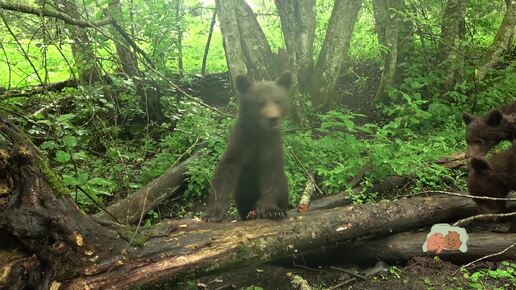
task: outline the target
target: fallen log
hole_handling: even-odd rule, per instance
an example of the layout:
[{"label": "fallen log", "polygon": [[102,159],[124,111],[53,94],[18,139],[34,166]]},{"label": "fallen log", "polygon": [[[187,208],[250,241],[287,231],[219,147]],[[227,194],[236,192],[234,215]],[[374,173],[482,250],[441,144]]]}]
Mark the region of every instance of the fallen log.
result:
[{"label": "fallen log", "polygon": [[[85,269],[86,275],[70,280],[60,281],[68,288],[75,289],[113,287],[122,288],[173,279],[204,275],[216,271],[233,268],[243,265],[268,261],[295,255],[300,251],[315,249],[341,241],[351,240],[364,236],[382,236],[405,231],[410,229],[424,227],[440,222],[448,221],[469,215],[475,211],[475,204],[467,198],[453,197],[428,197],[399,200],[394,202],[365,205],[356,205],[322,211],[310,212],[302,216],[295,216],[283,221],[258,220],[249,222],[214,224],[191,222],[172,234],[147,241],[144,246],[135,253],[129,253],[125,258],[123,263],[98,265]],[[197,228],[188,230],[191,223]]]},{"label": "fallen log", "polygon": [[[376,192],[377,193],[384,194],[406,185],[410,182],[411,176],[405,176],[391,175],[384,178],[376,183],[370,188],[365,191],[365,194]],[[311,202],[310,207],[309,205],[310,210],[319,210],[342,206],[350,204],[351,202],[346,192],[341,192],[336,194],[318,199]],[[449,169],[466,169],[466,160],[464,152],[457,152],[451,155],[433,162]],[[350,183],[351,184],[353,193],[358,193],[362,191],[363,187],[360,182],[367,170],[370,170],[372,165],[369,163],[362,167]]]},{"label": "fallen log", "polygon": [[7,99],[17,97],[27,97],[32,96],[38,94],[46,93],[50,91],[60,91],[67,87],[77,87],[78,81],[73,79],[69,79],[64,81],[41,85],[20,89],[14,89],[5,91],[3,94],[0,94],[0,99]]},{"label": "fallen log", "polygon": [[[360,261],[362,262],[366,260],[375,261],[379,260],[387,262],[404,262],[414,257],[420,256],[438,256],[442,259],[460,263],[471,261],[488,255],[500,252],[516,243],[516,234],[512,233],[475,232],[473,233],[468,233],[469,239],[467,244],[468,248],[467,252],[463,253],[459,251],[444,251],[438,255],[433,252],[422,252],[422,246],[426,239],[428,231],[423,232],[411,233],[403,233],[379,239],[357,242],[332,250],[333,255],[337,255],[349,261]],[[516,259],[516,247],[513,247],[505,252],[492,258],[491,260]]]},{"label": "fallen log", "polygon": [[115,218],[117,222],[127,224],[133,223],[138,221],[142,215],[162,202],[178,194],[180,186],[184,183],[186,170],[191,163],[201,155],[197,152],[189,158],[178,165],[170,168],[162,175],[135,192],[123,199],[119,200],[105,209],[106,210],[95,214],[95,218],[106,219],[111,219]]}]

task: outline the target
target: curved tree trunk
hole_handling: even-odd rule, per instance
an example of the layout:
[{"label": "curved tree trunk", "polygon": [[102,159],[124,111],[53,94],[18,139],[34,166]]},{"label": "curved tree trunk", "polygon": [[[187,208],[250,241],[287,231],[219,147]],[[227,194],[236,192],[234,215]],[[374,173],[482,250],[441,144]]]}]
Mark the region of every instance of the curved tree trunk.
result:
[{"label": "curved tree trunk", "polygon": [[238,27],[239,26],[234,24],[237,23],[236,4],[236,0],[216,0],[216,7],[223,39],[223,45],[226,57],[227,65],[233,80],[237,76],[241,74],[245,74],[247,70],[245,56],[240,42],[241,40],[240,31]]},{"label": "curved tree trunk", "polygon": [[281,70],[274,62],[274,58],[269,44],[252,10],[244,0],[217,0],[216,5],[222,33],[228,66],[233,80],[237,75],[246,73],[255,80],[270,80],[276,78],[279,74]]},{"label": "curved tree trunk", "polygon": [[362,5],[363,0],[343,0],[339,1],[335,1],[334,7],[330,18],[326,35],[317,63],[313,72],[310,87],[310,91],[314,107],[321,111],[327,111],[331,108],[336,98],[335,85],[340,74],[342,65],[349,47],[352,34],[358,13]]},{"label": "curved tree trunk", "polygon": [[515,31],[516,21],[516,1],[512,0],[507,2],[507,10],[504,18],[500,26],[493,42],[486,52],[480,60],[476,71],[475,76],[478,80],[482,80],[491,67],[495,64],[502,52],[507,49],[512,49],[513,44],[512,44]]}]

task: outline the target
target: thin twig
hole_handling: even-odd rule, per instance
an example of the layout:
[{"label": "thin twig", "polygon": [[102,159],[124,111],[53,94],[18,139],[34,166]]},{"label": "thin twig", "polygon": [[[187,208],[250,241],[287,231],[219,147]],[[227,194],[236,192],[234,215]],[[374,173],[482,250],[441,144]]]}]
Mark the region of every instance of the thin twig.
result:
[{"label": "thin twig", "polygon": [[118,223],[120,223],[115,216],[114,216],[105,208],[97,201],[87,192],[81,187],[78,185],[76,185],[77,190],[78,189],[86,195],[97,207],[108,214],[111,218]]},{"label": "thin twig", "polygon": [[481,214],[462,219],[454,223],[453,226],[459,226],[469,222],[473,220],[482,219],[492,217],[505,217],[516,216],[516,212],[512,212],[508,213],[490,214]]},{"label": "thin twig", "polygon": [[364,276],[354,272],[340,267],[334,266],[330,266],[331,269],[337,270],[348,274],[352,276],[356,277],[365,281],[367,280],[367,277]]},{"label": "thin twig", "polygon": [[418,195],[423,194],[431,194],[436,193],[449,195],[463,197],[478,199],[490,200],[509,201],[516,201],[516,198],[499,198],[484,196],[476,196],[468,194],[459,193],[455,192],[442,191],[438,190],[433,190],[429,191],[425,191],[417,193]]},{"label": "thin twig", "polygon": [[356,280],[356,278],[352,277],[354,278],[351,278],[335,285],[327,289],[330,290],[337,289],[350,283]]},{"label": "thin twig", "polygon": [[287,147],[292,155],[301,167],[305,173],[307,177],[315,186],[318,191],[321,195],[324,195],[323,191],[321,190],[317,184],[314,179],[305,167],[297,156],[293,151],[290,145],[287,144]]}]

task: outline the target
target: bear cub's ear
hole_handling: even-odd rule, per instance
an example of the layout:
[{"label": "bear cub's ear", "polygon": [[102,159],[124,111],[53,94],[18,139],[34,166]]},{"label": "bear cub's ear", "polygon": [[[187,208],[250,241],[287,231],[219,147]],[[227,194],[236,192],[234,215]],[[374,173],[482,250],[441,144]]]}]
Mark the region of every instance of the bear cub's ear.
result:
[{"label": "bear cub's ear", "polygon": [[492,167],[488,160],[484,159],[486,158],[478,157],[473,157],[470,161],[471,166],[473,170],[480,174],[487,174],[491,169],[492,171]]},{"label": "bear cub's ear", "polygon": [[487,121],[488,125],[493,126],[493,127],[500,126],[501,122],[502,122],[503,116],[502,112],[496,109],[497,110],[493,110],[491,113],[490,112]]},{"label": "bear cub's ear", "polygon": [[463,119],[466,125],[469,125],[476,117],[473,115],[467,112],[463,113]]},{"label": "bear cub's ear", "polygon": [[251,86],[251,81],[244,75],[238,75],[236,78],[235,82],[237,90],[243,95],[243,94],[247,93]]},{"label": "bear cub's ear", "polygon": [[276,84],[283,87],[287,90],[289,90],[293,83],[294,77],[293,73],[288,71],[286,71],[276,80]]}]

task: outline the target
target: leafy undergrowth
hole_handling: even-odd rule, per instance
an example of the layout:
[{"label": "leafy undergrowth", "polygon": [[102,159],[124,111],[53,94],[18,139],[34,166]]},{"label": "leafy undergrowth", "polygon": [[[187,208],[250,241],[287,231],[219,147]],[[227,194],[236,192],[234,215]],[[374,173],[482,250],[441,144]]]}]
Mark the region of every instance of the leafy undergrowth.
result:
[{"label": "leafy undergrowth", "polygon": [[[444,289],[454,290],[471,289],[493,290],[516,289],[516,260],[499,262],[479,262],[470,270],[460,270],[458,265],[443,261],[437,258],[421,257],[413,259],[403,266],[390,266],[372,276],[364,276],[365,280],[337,269],[341,268],[361,274],[361,269],[340,267],[318,267],[314,268],[302,267],[287,267],[268,264],[256,266],[251,266],[219,274],[207,276],[200,279],[180,282],[170,282],[166,284],[167,289],[186,289],[190,290],[219,289],[251,289],[256,290],[267,289],[300,289],[292,285],[293,274],[303,279],[310,288],[304,288],[321,290],[328,289],[419,289],[423,290]],[[157,285],[144,289],[154,289]]]}]

